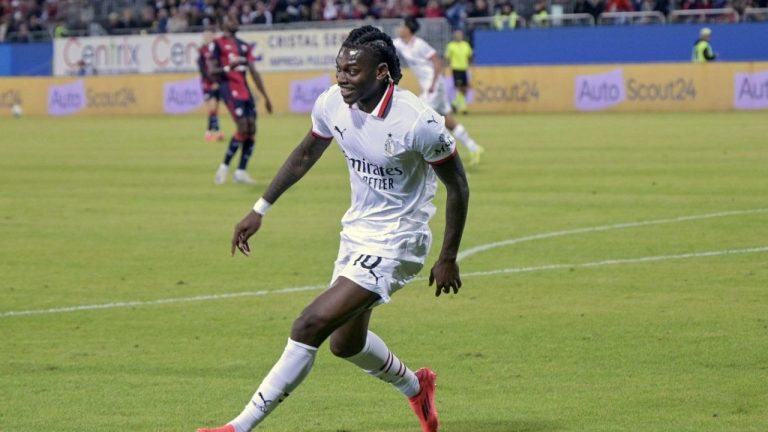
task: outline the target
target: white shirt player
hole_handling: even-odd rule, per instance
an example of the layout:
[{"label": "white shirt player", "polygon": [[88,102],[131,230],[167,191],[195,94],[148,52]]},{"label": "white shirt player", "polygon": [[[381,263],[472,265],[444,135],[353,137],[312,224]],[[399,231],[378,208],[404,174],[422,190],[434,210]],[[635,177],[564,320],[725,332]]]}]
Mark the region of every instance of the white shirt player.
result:
[{"label": "white shirt player", "polygon": [[429,45],[426,41],[414,35],[407,44],[400,37],[393,40],[394,45],[399,55],[405,62],[416,78],[422,90],[421,98],[431,107],[441,114],[446,114],[451,112],[450,104],[448,100],[444,82],[442,77],[438,77],[434,92],[429,91],[436,73],[432,58],[437,55],[436,50]]},{"label": "white shirt player", "polygon": [[416,78],[423,92],[427,92],[431,86],[435,72],[432,57],[437,54],[436,50],[429,45],[426,41],[414,35],[407,44],[400,37],[393,40],[394,45],[399,55],[404,59]]},{"label": "white shirt player", "polygon": [[428,164],[439,164],[448,160],[456,154],[455,142],[444,126],[444,119],[413,94],[390,83],[380,102],[370,114],[354,106],[349,106],[342,99],[338,85],[332,86],[317,99],[312,112],[313,134],[327,138],[335,138],[345,157],[349,171],[351,188],[351,206],[342,219],[342,240],[356,251],[386,258],[392,258],[423,263],[432,237],[427,223],[436,211],[432,203],[436,190],[436,175]]}]

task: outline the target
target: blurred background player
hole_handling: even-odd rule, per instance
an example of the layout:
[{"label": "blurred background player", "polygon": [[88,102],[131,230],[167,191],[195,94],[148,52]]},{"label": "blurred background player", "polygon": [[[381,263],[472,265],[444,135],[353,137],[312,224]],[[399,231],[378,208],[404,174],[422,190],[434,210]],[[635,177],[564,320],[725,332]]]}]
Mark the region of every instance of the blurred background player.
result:
[{"label": "blurred background player", "polygon": [[214,180],[214,184],[222,184],[226,181],[229,165],[237,150],[241,147],[241,157],[238,167],[233,176],[233,180],[238,183],[252,184],[256,182],[246,172],[247,165],[255,146],[256,126],[256,105],[252,94],[247,82],[246,72],[249,71],[258,90],[264,98],[266,111],[272,113],[272,105],[260,75],[254,66],[254,59],[251,46],[235,36],[238,29],[237,21],[229,21],[223,26],[224,34],[213,41],[210,48],[211,52],[210,73],[216,76],[219,87],[220,97],[225,103],[236,125],[237,129],[231,140],[223,161],[217,170]]},{"label": "blurred background player", "polygon": [[464,127],[456,121],[452,114],[452,109],[447,97],[445,84],[442,78],[442,60],[435,50],[425,41],[415,35],[421,26],[414,17],[407,17],[399,29],[400,37],[394,40],[394,44],[400,57],[404,60],[420,84],[422,91],[420,98],[436,111],[445,117],[445,125],[451,132],[470,152],[470,165],[478,164],[484,149],[474,141]]},{"label": "blurred background player", "polygon": [[223,141],[224,135],[219,131],[218,108],[220,99],[219,84],[210,73],[209,69],[209,65],[211,61],[211,52],[210,45],[213,41],[215,37],[213,31],[206,31],[202,33],[203,43],[199,51],[198,64],[198,68],[201,75],[201,86],[208,114],[208,124],[205,136],[205,141]]},{"label": "blurred background player", "polygon": [[456,94],[452,102],[452,107],[458,112],[467,113],[466,98],[466,94],[469,86],[468,69],[473,56],[473,52],[472,48],[468,42],[464,40],[464,32],[456,29],[453,33],[453,40],[447,44],[444,56],[448,62],[451,69],[455,88],[456,88]]}]

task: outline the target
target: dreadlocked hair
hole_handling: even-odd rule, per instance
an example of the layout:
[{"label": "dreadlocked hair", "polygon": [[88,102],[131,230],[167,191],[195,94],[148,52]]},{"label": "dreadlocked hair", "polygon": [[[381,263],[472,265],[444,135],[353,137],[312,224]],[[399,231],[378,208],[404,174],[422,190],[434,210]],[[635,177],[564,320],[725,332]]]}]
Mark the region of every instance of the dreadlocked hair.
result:
[{"label": "dreadlocked hair", "polygon": [[390,76],[396,85],[402,77],[400,62],[392,40],[388,35],[377,28],[370,25],[365,25],[351,31],[347,38],[342,44],[342,48],[355,49],[366,49],[373,53],[379,61],[387,64]]}]

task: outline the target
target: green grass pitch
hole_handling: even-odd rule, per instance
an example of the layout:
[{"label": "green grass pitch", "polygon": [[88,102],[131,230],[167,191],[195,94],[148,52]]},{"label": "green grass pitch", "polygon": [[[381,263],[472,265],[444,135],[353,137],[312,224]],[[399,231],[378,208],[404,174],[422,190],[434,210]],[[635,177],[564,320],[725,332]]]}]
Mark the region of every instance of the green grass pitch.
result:
[{"label": "green grass pitch", "polygon": [[[460,295],[435,298],[423,279],[411,284],[375,313],[371,326],[410,367],[430,366],[438,372],[437,400],[444,432],[646,431],[768,431],[768,145],[768,123],[765,112],[696,114],[470,115],[460,119],[487,151],[480,166],[468,168],[472,197],[463,250],[512,239],[534,237],[470,255],[461,262],[465,283]],[[338,244],[339,219],[348,206],[347,171],[335,143],[312,172],[274,206],[253,242],[251,258],[228,256],[231,228],[246,213],[289,152],[309,128],[308,116],[262,116],[251,172],[259,181],[258,186],[213,185],[212,179],[226,144],[202,142],[203,117],[0,119],[0,431],[188,431],[225,422],[240,411],[283,348],[293,318],[320,291],[274,292],[282,289],[328,283]],[[405,400],[395,390],[333,357],[323,346],[310,377],[258,430],[279,432],[412,432],[419,428]],[[263,295],[20,315],[14,313],[76,306],[177,299],[267,290]],[[435,258],[443,230],[444,190],[440,188],[431,259]]]}]

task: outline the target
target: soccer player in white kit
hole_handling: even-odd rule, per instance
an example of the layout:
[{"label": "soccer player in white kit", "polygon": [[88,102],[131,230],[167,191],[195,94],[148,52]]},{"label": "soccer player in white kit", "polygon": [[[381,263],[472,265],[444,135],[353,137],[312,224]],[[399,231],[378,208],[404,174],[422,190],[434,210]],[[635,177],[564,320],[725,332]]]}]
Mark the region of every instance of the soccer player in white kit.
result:
[{"label": "soccer player in white kit", "polygon": [[429,285],[436,284],[435,294],[458,292],[461,282],[456,259],[467,213],[469,190],[464,171],[453,140],[444,125],[444,119],[413,94],[397,87],[401,73],[396,51],[389,36],[372,26],[363,26],[352,31],[337,56],[337,83],[316,99],[312,114],[312,128],[287,160],[253,209],[236,225],[232,240],[232,254],[237,249],[246,256],[250,254],[249,238],[261,228],[264,215],[283,193],[306,174],[335,138],[348,164],[353,203],[342,219],[341,242],[330,287],[311,302],[294,322],[285,350],[240,414],[224,426],[197,432],[247,432],[258,424],[301,383],[311,370],[318,348],[329,336],[332,353],[356,365],[369,374],[391,384],[407,398],[424,432],[437,432],[439,423],[434,398],[436,373],[427,368],[411,371],[368,326],[374,306],[390,301],[390,296],[413,278],[423,266],[431,243],[431,234],[428,223],[435,211],[432,201],[436,191],[436,176],[445,185],[447,194],[445,231],[440,255],[430,272]]},{"label": "soccer player in white kit", "polygon": [[400,38],[394,39],[394,44],[400,57],[404,59],[419,83],[422,90],[421,98],[437,112],[445,117],[445,124],[452,134],[461,141],[470,152],[470,165],[479,163],[481,154],[484,152],[484,148],[476,143],[470,136],[465,127],[454,118],[442,75],[443,63],[437,52],[425,40],[415,35],[421,26],[414,17],[407,17],[399,28]]}]

